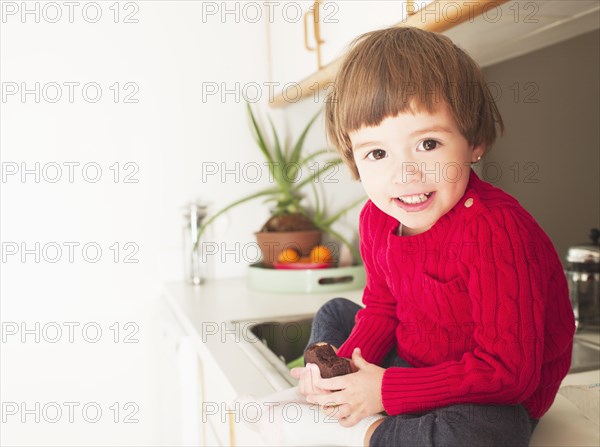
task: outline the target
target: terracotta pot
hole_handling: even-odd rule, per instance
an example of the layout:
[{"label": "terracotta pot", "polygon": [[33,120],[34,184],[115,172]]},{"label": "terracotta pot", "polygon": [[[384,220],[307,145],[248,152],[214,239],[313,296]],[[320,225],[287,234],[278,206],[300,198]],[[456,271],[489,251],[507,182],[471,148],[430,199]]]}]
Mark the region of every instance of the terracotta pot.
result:
[{"label": "terracotta pot", "polygon": [[261,232],[255,233],[257,241],[262,253],[262,262],[264,267],[273,267],[273,264],[277,259],[282,250],[289,248],[294,248],[299,252],[301,256],[309,256],[312,248],[321,243],[322,232],[319,230],[311,230],[309,231],[285,232]]}]

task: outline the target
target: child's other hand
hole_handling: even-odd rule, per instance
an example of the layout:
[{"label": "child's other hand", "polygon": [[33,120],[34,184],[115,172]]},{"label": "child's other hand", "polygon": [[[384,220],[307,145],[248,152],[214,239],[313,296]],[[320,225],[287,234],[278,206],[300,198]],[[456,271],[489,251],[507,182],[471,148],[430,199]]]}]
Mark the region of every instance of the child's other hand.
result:
[{"label": "child's other hand", "polygon": [[385,369],[373,364],[368,363],[360,354],[360,349],[356,348],[353,353],[352,361],[359,371],[354,373],[327,379],[318,378],[313,380],[313,385],[316,389],[328,390],[330,394],[310,394],[306,397],[309,403],[316,403],[322,406],[325,413],[337,419],[342,426],[353,426],[365,417],[384,411],[381,392],[381,386]]},{"label": "child's other hand", "polygon": [[330,391],[319,388],[316,384],[319,380],[322,380],[319,369],[317,365],[308,363],[305,367],[298,367],[290,370],[292,377],[299,379],[298,390],[303,396],[315,395],[330,394]]}]

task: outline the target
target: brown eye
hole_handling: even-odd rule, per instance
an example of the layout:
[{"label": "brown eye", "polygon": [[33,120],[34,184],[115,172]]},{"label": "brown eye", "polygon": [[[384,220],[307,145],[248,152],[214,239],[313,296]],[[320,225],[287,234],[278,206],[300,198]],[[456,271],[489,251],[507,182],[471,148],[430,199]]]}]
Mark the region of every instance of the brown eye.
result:
[{"label": "brown eye", "polygon": [[371,151],[367,156],[368,159],[375,160],[379,160],[385,158],[387,154],[386,153],[385,151],[380,149],[376,149],[376,150]]},{"label": "brown eye", "polygon": [[435,140],[425,140],[422,142],[422,146],[425,151],[429,151],[437,148],[437,147],[439,143]]}]

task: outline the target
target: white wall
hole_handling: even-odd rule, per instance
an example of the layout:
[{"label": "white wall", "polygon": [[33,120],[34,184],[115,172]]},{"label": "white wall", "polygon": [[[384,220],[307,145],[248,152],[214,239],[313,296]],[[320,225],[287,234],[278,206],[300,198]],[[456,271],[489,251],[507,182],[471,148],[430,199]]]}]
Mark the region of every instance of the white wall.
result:
[{"label": "white wall", "polygon": [[[57,2],[63,17],[53,24],[57,9],[38,2],[27,3],[28,9],[40,8],[39,24],[33,14],[21,17],[22,2],[4,2],[1,29],[1,78],[4,95],[1,105],[1,226],[2,249],[1,307],[3,327],[1,382],[4,419],[1,437],[2,445],[151,445],[159,443],[158,426],[156,335],[157,304],[163,280],[182,280],[182,205],[196,197],[220,205],[268,183],[237,182],[230,176],[224,183],[217,178],[201,179],[202,163],[215,162],[235,170],[235,163],[257,160],[258,155],[249,135],[243,103],[230,94],[223,102],[218,95],[202,100],[202,89],[212,82],[235,90],[235,84],[267,81],[267,48],[264,22],[252,23],[234,15],[202,17],[202,2],[144,2],[121,3],[118,23],[114,23],[113,2],[99,2],[102,18],[94,24],[95,8],[83,9],[90,2],[78,2],[70,24],[68,6]],[[268,213],[257,203],[233,211],[210,236],[229,249],[237,242],[248,243]],[[247,263],[230,255],[225,263],[215,263],[215,277],[242,276]],[[96,82],[102,89],[102,98],[94,104],[82,98],[82,85]],[[102,170],[102,178],[94,184],[83,177],[81,166],[95,162]],[[90,242],[103,249],[99,262],[86,261],[80,248]],[[8,95],[14,86],[32,88],[39,82],[41,97]],[[9,174],[10,169],[40,165],[40,178]],[[81,407],[90,403],[88,418],[98,406],[103,412],[97,424],[85,421]],[[82,327],[89,322],[89,338],[99,326],[103,333],[96,344],[84,339]],[[10,254],[23,243],[41,257],[38,263],[30,253],[22,262],[21,253]],[[39,403],[39,423],[35,413],[23,415],[11,402],[33,409]],[[70,183],[66,162],[80,163]],[[65,242],[78,243],[71,263]],[[55,183],[49,182],[55,175],[55,163],[62,167],[62,178]],[[76,82],[73,102],[69,102],[67,82]],[[111,85],[120,83],[120,98],[115,104]],[[21,323],[35,330],[21,341]],[[62,99],[52,102],[56,92],[51,83],[62,86]],[[72,344],[65,324],[77,324]],[[136,103],[125,103],[123,95],[133,92],[134,85]],[[114,182],[114,162],[120,163],[120,181]],[[61,259],[52,264],[57,244],[63,251]],[[273,112],[276,122],[285,122],[285,112]],[[63,328],[62,337],[53,344],[56,326]],[[135,343],[124,343],[124,335],[134,332]],[[132,413],[138,423],[123,423],[125,416]],[[121,259],[114,261],[115,243],[119,243]],[[123,175],[132,174],[137,183],[125,183]],[[67,405],[77,405],[70,423]],[[118,341],[113,342],[115,321],[120,329]],[[123,23],[128,13],[139,23]],[[113,403],[118,402],[120,410],[117,423]],[[139,263],[124,263],[126,253]],[[64,412],[55,424],[56,407]],[[303,125],[309,113],[297,119]]]}]

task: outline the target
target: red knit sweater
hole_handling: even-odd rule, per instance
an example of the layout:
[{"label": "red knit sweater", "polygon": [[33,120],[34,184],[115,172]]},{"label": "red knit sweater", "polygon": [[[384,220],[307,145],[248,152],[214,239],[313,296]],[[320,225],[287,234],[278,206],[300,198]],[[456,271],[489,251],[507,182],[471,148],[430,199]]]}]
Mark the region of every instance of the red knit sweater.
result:
[{"label": "red knit sweater", "polygon": [[482,180],[471,170],[468,187],[462,199],[426,232],[411,236],[397,236],[398,221],[379,210],[371,201],[367,202],[360,216],[361,251],[367,273],[367,283],[362,297],[366,308],[359,310],[351,336],[339,349],[338,356],[351,357],[354,347],[360,347],[364,358],[371,363],[380,364],[386,353],[395,345],[399,356],[415,368],[390,368],[385,371],[382,384],[383,406],[389,415],[418,412],[461,403],[507,405],[523,404],[532,418],[540,418],[552,404],[560,384],[570,367],[575,326],[566,280],[559,258],[549,238],[528,212],[511,196]]}]

